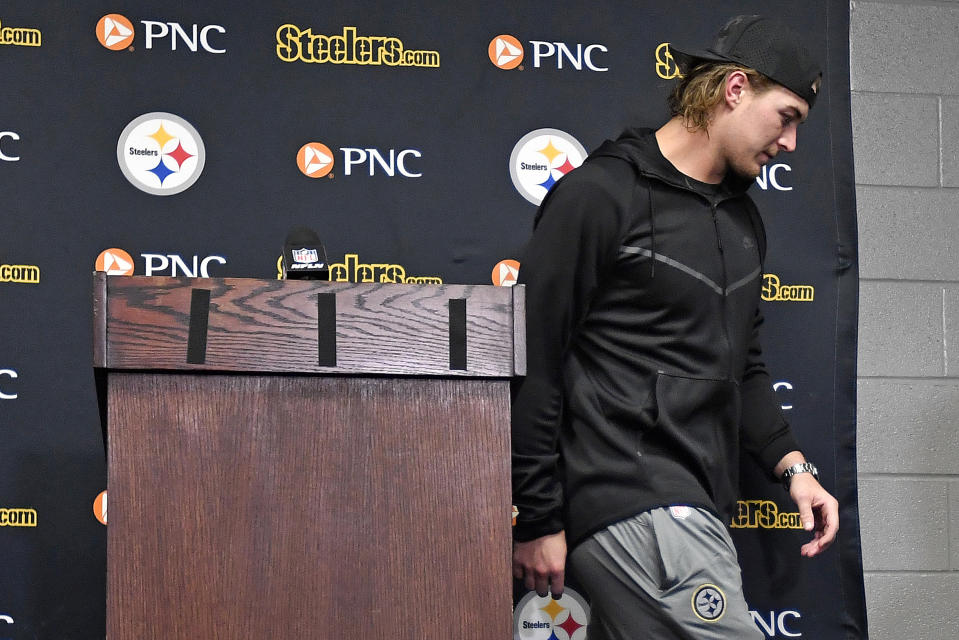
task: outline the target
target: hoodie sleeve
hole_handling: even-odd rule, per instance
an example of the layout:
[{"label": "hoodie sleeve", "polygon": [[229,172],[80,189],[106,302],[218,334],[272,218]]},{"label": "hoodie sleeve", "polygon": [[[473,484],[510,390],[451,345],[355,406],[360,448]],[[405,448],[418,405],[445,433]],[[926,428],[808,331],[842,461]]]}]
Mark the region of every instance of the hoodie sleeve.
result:
[{"label": "hoodie sleeve", "polygon": [[765,472],[774,480],[778,480],[773,473],[775,466],[789,452],[800,449],[788,423],[782,414],[778,399],[772,387],[771,378],[763,362],[759,333],[763,320],[761,312],[757,309],[741,388],[742,396],[742,440],[744,448],[757,459]]},{"label": "hoodie sleeve", "polygon": [[519,512],[513,536],[521,542],[563,530],[563,493],[558,474],[558,442],[563,406],[563,365],[566,351],[587,311],[604,272],[616,258],[625,210],[628,204],[614,194],[632,190],[615,187],[607,173],[597,166],[588,164],[569,174],[554,186],[541,207],[533,235],[522,257],[518,282],[526,285],[527,375],[514,383],[512,413],[512,473],[513,501]]}]

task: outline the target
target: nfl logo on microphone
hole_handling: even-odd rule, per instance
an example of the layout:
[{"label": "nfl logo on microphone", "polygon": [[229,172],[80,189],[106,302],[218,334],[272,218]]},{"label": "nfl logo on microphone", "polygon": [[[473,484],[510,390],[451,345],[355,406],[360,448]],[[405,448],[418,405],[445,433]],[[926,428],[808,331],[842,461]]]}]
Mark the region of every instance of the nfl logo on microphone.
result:
[{"label": "nfl logo on microphone", "polygon": [[295,262],[300,263],[313,263],[318,262],[318,251],[315,249],[305,249],[292,250],[292,255]]}]

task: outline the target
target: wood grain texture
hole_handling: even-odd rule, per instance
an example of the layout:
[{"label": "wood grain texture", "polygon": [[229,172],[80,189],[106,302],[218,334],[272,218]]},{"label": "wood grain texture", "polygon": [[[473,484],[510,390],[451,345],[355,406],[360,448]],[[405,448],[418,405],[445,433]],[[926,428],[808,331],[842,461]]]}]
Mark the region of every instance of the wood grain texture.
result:
[{"label": "wood grain texture", "polygon": [[526,334],[526,304],[525,285],[514,285],[511,289],[513,297],[513,323],[514,374],[518,376],[525,376],[527,371]]},{"label": "wood grain texture", "polygon": [[111,640],[285,638],[328,640],[379,638],[484,640],[509,637],[511,624],[509,441],[509,384],[507,380],[278,376],[111,372],[109,394],[108,636]]},{"label": "wood grain texture", "polygon": [[[468,285],[415,285],[233,279],[198,279],[155,277],[101,277],[95,281],[98,314],[106,328],[97,334],[103,346],[95,346],[95,366],[113,369],[145,369],[354,374],[435,375],[476,377],[516,375],[516,358],[513,339],[518,323],[514,315],[514,293],[507,287]],[[210,289],[211,298],[205,363],[189,365],[186,361],[191,293],[192,288]],[[336,293],[336,367],[319,367],[317,343],[317,295],[322,292]],[[448,328],[448,299],[467,298],[467,370],[450,371]]]},{"label": "wood grain texture", "polygon": [[103,272],[94,272],[92,301],[93,305],[93,362],[95,367],[104,367],[106,363],[106,296],[107,290],[106,281],[107,275]]}]

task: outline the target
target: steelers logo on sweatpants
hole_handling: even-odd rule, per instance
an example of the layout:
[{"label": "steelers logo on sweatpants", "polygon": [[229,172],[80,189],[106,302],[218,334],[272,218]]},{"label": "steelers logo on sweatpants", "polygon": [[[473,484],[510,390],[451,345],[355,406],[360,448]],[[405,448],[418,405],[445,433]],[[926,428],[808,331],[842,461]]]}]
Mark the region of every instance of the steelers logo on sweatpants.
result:
[{"label": "steelers logo on sweatpants", "polygon": [[697,617],[706,622],[716,622],[721,618],[725,612],[725,607],[726,603],[724,594],[720,588],[711,584],[704,584],[695,590],[692,600],[692,608]]}]

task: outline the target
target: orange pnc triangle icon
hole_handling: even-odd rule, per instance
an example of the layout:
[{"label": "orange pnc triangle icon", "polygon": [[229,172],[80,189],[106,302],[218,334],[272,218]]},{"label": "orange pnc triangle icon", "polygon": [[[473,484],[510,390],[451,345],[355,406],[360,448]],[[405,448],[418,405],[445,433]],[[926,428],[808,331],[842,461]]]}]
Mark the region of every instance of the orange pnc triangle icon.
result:
[{"label": "orange pnc triangle icon", "polygon": [[512,286],[516,284],[519,272],[520,264],[518,261],[511,259],[504,259],[495,265],[492,271],[492,281],[495,286]]}]

